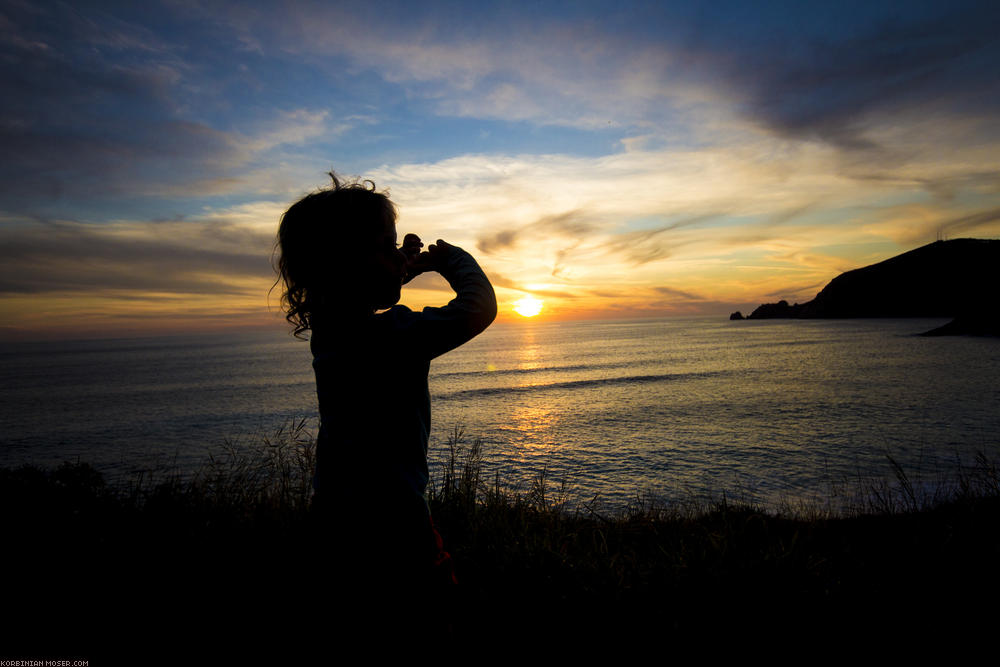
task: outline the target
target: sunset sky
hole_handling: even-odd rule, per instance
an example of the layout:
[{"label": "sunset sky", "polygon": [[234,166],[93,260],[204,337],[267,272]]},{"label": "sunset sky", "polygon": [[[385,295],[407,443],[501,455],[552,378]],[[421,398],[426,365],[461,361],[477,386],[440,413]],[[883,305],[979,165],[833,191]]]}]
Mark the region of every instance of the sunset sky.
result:
[{"label": "sunset sky", "polygon": [[[373,179],[400,206],[399,230],[460,245],[475,255],[497,287],[502,319],[519,320],[512,304],[528,295],[545,303],[540,318],[726,315],[773,300],[805,301],[839,273],[942,238],[1000,237],[1000,2],[932,2],[650,2],[436,3],[36,2],[0,0],[0,250],[0,338],[117,336],[278,325],[280,317],[270,257],[279,216],[293,200],[328,183],[325,171]],[[424,276],[405,289],[403,302],[412,307],[443,304],[450,296],[442,278]]]}]

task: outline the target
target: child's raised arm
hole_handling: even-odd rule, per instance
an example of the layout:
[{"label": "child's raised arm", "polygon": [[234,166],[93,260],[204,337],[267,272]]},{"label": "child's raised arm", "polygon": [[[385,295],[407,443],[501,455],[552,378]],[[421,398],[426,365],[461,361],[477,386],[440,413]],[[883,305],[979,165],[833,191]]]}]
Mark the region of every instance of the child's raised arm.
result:
[{"label": "child's raised arm", "polygon": [[[435,271],[441,274],[456,292],[456,297],[443,307],[427,307],[420,313],[411,313],[412,320],[406,323],[408,346],[421,348],[422,352],[430,358],[436,357],[466,342],[487,328],[497,316],[497,305],[494,291],[487,277],[473,257],[461,248],[439,240],[425,251],[412,256],[408,264],[408,278],[427,271]],[[420,239],[409,233],[404,240],[404,255],[408,246],[420,248]]]}]

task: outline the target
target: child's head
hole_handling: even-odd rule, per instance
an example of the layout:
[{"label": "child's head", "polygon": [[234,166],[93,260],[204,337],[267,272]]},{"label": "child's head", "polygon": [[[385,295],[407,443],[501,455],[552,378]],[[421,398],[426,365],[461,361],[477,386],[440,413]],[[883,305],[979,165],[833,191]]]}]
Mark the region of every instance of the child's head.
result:
[{"label": "child's head", "polygon": [[399,299],[399,289],[404,271],[405,259],[396,248],[395,206],[384,193],[377,192],[372,181],[341,183],[332,172],[332,187],[307,195],[290,207],[282,217],[278,232],[277,249],[279,253],[276,267],[284,287],[282,298],[287,320],[294,325],[297,336],[311,327],[313,316],[336,297],[340,304],[376,309],[391,306]]}]

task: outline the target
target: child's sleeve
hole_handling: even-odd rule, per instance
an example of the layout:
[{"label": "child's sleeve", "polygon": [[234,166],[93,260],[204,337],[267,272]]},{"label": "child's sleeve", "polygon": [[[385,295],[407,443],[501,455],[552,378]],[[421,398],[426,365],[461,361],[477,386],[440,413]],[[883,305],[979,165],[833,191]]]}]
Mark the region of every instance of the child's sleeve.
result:
[{"label": "child's sleeve", "polygon": [[473,257],[461,248],[453,247],[438,272],[445,278],[456,293],[456,297],[443,307],[427,307],[421,312],[412,314],[413,319],[409,328],[407,347],[418,348],[429,360],[463,344],[486,329],[495,319],[497,312],[497,303],[492,285]]}]

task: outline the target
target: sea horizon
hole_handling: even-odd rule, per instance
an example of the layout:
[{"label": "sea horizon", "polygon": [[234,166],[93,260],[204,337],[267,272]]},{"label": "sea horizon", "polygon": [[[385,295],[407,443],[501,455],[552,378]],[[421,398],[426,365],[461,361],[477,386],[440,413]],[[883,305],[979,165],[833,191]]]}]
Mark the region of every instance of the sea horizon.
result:
[{"label": "sea horizon", "polygon": [[[824,499],[845,478],[892,476],[887,454],[928,485],[951,474],[979,451],[995,451],[1000,417],[993,415],[1000,358],[994,340],[969,338],[930,339],[913,336],[945,320],[732,321],[717,318],[676,317],[560,322],[499,323],[471,343],[432,362],[430,378],[433,419],[429,459],[433,475],[443,462],[448,438],[457,429],[483,442],[487,469],[524,489],[543,471],[555,488],[565,482],[568,501],[623,507],[641,495],[666,501],[739,491],[768,504]],[[245,444],[299,418],[315,427],[318,419],[308,345],[277,329],[236,334],[152,336],[2,344],[5,414],[0,465],[55,465],[64,460],[88,462],[110,477],[120,479],[157,466],[192,473],[226,442]]]}]

